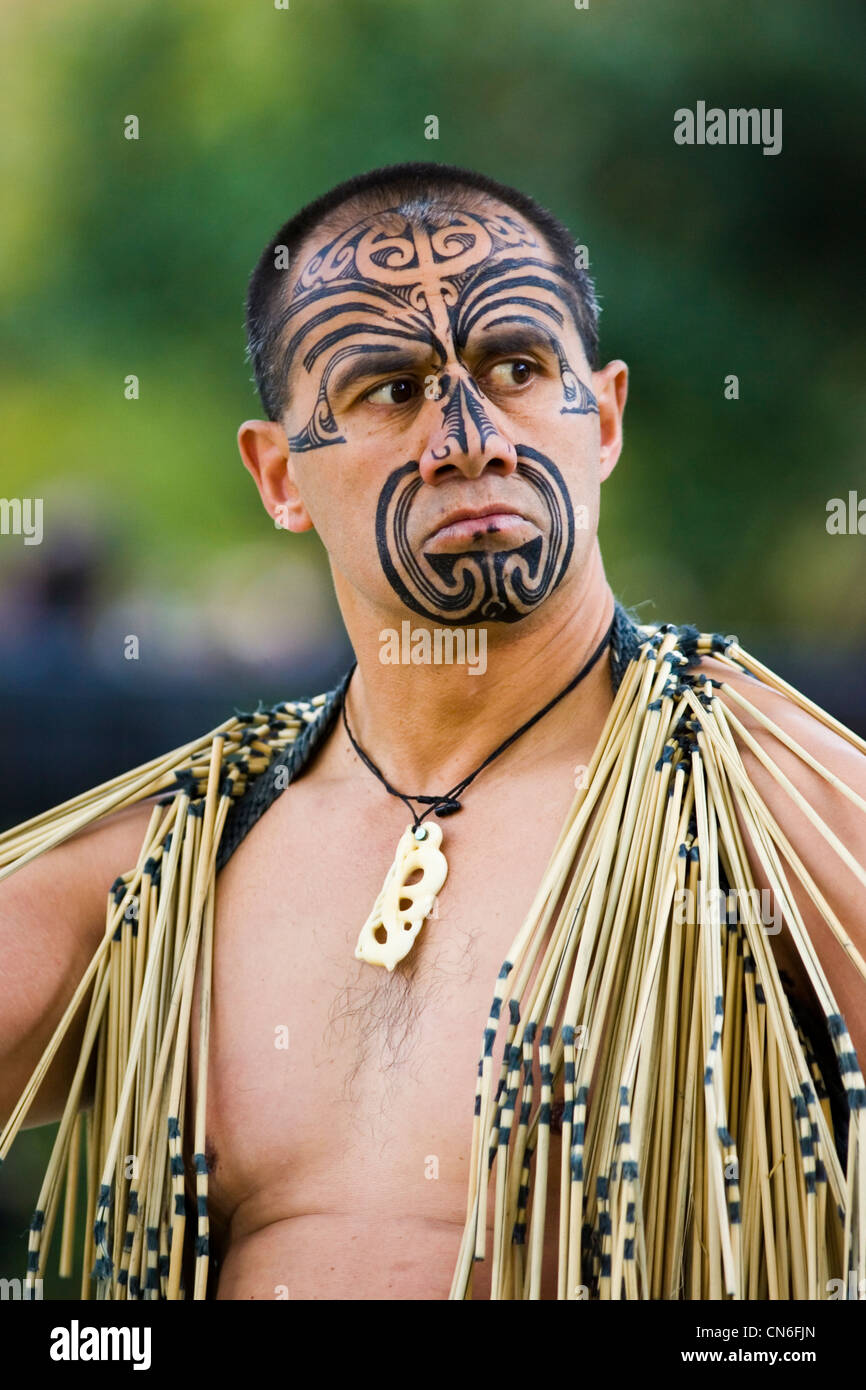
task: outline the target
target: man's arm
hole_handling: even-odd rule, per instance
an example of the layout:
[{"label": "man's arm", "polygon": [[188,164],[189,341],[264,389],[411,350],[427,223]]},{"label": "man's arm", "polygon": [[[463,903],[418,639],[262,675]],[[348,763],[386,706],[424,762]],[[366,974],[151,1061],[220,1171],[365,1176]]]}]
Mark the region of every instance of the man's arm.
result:
[{"label": "man's arm", "polygon": [[[107,898],[115,878],[135,866],[152,812],[152,802],[147,801],[110,816],[17,870],[0,884],[0,1129],[4,1127],[71,999],[105,931]],[[86,1020],[88,995],[63,1041],[23,1124],[26,1128],[60,1119],[78,1059]],[[88,1105],[91,1097],[86,1091],[82,1101]]]},{"label": "man's arm", "polygon": [[[832,848],[816,826],[733,729],[747,775],[861,956],[866,960],[866,888],[854,872]],[[724,681],[855,793],[866,801],[866,756],[785,696],[747,675],[706,657],[701,666],[715,679]],[[861,868],[866,868],[866,813],[797,756],[730,695],[716,690],[726,710],[744,725],[753,738],[794,785],[814,813],[828,826]],[[866,1065],[866,981],[783,856],[783,864],[814,949],[850,1034],[862,1070]],[[803,976],[793,956],[793,945],[787,931],[770,938],[778,964],[796,976]],[[746,841],[757,887],[767,887],[767,878],[752,845]]]}]

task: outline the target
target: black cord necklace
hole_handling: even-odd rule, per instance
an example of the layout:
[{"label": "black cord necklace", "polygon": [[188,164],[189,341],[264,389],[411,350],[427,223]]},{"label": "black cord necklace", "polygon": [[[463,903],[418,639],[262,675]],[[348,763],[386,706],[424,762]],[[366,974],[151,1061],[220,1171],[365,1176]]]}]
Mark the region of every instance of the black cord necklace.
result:
[{"label": "black cord necklace", "polygon": [[[554,697],[489,754],[478,767],[442,796],[404,794],[392,786],[352,734],[346,709],[348,691],[343,695],[342,718],[350,743],[363,762],[389,793],[404,802],[414,820],[399,841],[396,855],[373,909],[359,937],[354,956],[372,964],[385,965],[389,971],[408,953],[426,916],[432,911],[436,895],[444,882],[448,870],[447,861],[441,852],[442,830],[438,825],[423,826],[422,822],[434,812],[441,819],[462,810],[460,798],[479,774],[549,712],[589,674],[609,644],[615,624],[614,618],[598,646],[575,677]],[[411,806],[413,801],[428,807],[420,814]],[[420,882],[406,882],[420,870]]]}]

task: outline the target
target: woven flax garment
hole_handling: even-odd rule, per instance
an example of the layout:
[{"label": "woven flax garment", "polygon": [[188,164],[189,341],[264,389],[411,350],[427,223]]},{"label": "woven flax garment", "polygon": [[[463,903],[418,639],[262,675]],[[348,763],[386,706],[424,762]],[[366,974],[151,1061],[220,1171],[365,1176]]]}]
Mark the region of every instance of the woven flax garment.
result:
[{"label": "woven flax garment", "polygon": [[[480,1021],[467,1217],[450,1297],[470,1298],[474,1261],[490,1260],[493,1299],[540,1297],[546,1204],[559,1183],[558,1294],[561,1299],[853,1298],[866,1274],[866,1089],[852,1045],[791,890],[801,884],[864,977],[866,966],[745,772],[740,749],[758,746],[739,718],[755,709],[727,685],[725,707],[698,663],[703,653],[776,689],[866,754],[865,744],[744,652],[736,642],[684,628],[637,629],[618,604],[610,654],[614,704],[535,898],[494,983],[489,1019]],[[166,1299],[207,1297],[209,1266],[205,1113],[214,909],[218,870],[266,807],[307,766],[337,718],[349,676],[331,694],[234,717],[207,735],[0,835],[0,878],[114,810],[159,793],[136,865],[117,879],[109,895],[105,935],[0,1139],[4,1159],[81,1000],[90,1007],[81,1055],[30,1227],[27,1279],[33,1295],[63,1203],[60,1273],[72,1269],[70,1210],[83,1149],[88,1197],[81,1297]],[[739,821],[745,824],[825,1019],[821,1038],[807,1035],[791,1008],[761,918],[760,903]],[[197,970],[202,975],[199,1093],[186,1105],[191,1002]],[[564,1085],[561,1172],[548,1171],[554,1087]],[[767,732],[840,789],[837,781],[763,715]],[[811,811],[828,847],[866,882],[866,873]],[[96,1056],[94,1110],[79,1114],[80,1091]],[[184,1134],[192,1135],[194,1174],[184,1169]],[[533,1060],[539,1065],[540,1097],[533,1097]],[[501,1056],[493,1054],[500,1025],[505,1033]],[[842,789],[864,814],[866,802]],[[491,1244],[485,1215],[495,1211]]]}]

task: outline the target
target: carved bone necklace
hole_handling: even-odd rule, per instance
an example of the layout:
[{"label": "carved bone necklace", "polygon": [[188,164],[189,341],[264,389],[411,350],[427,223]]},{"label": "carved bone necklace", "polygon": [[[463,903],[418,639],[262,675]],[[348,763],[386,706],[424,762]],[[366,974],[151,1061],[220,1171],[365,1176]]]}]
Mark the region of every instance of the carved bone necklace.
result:
[{"label": "carved bone necklace", "polygon": [[[441,826],[422,823],[433,812],[441,819],[462,810],[460,798],[477,776],[551,710],[589,674],[608,645],[615,625],[613,621],[604,637],[578,674],[562,690],[504,741],[472,772],[442,796],[407,795],[392,787],[376,765],[356,741],[349,726],[346,708],[348,691],[343,695],[342,719],[351,744],[362,761],[389,793],[405,803],[414,819],[400,838],[394,859],[371,911],[360,933],[354,954],[356,958],[392,970],[410,951],[424,922],[433,910],[435,899],[447,876],[448,864],[441,847],[443,835]],[[414,810],[412,802],[428,806],[420,815]],[[421,877],[413,882],[408,881],[420,872]]]}]

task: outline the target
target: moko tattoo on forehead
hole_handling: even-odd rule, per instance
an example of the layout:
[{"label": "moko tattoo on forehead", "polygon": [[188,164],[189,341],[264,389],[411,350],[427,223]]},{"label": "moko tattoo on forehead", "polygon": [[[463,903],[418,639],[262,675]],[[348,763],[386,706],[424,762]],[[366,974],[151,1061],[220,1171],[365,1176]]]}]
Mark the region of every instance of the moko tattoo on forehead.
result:
[{"label": "moko tattoo on forehead", "polygon": [[391,587],[408,608],[433,621],[445,619],[455,627],[485,621],[516,622],[527,616],[556,589],[566,574],[574,544],[574,514],[564,479],[552,461],[531,448],[519,445],[516,474],[532,487],[542,505],[545,521],[539,536],[512,549],[494,552],[471,550],[455,554],[429,552],[415,556],[408,541],[409,514],[422,483],[418,462],[411,461],[393,471],[382,488],[377,509],[376,539],[380,562]]},{"label": "moko tattoo on forehead", "polygon": [[[369,216],[340,235],[310,259],[302,271],[278,325],[280,336],[287,336],[280,364],[284,381],[299,354],[306,373],[326,356],[314,411],[304,428],[288,442],[298,453],[344,442],[329,397],[329,381],[338,362],[373,351],[398,350],[401,340],[430,348],[441,369],[449,358],[449,341],[459,354],[472,332],[501,322],[530,323],[544,330],[559,363],[564,399],[563,413],[590,413],[598,409],[591,391],[576,377],[554,330],[563,326],[565,315],[544,293],[572,312],[574,291],[557,265],[543,258],[537,235],[516,217],[462,211],[446,227],[437,227],[431,219],[410,220],[397,209]],[[520,306],[519,315],[505,312]]]}]

